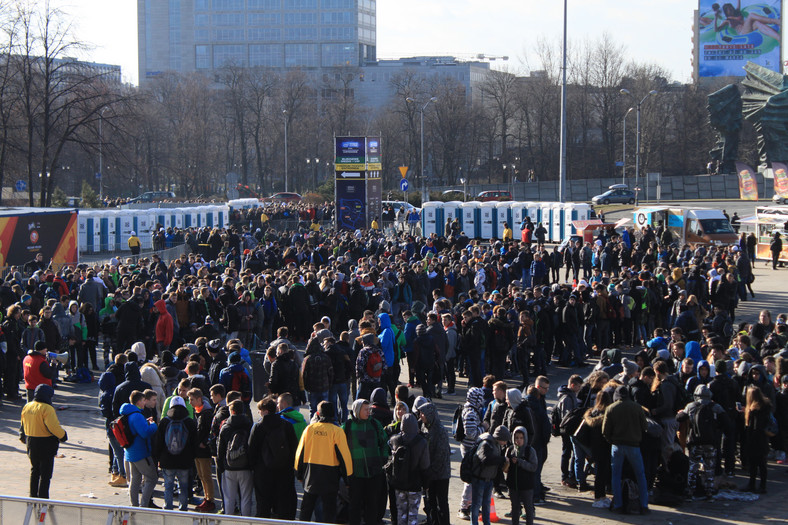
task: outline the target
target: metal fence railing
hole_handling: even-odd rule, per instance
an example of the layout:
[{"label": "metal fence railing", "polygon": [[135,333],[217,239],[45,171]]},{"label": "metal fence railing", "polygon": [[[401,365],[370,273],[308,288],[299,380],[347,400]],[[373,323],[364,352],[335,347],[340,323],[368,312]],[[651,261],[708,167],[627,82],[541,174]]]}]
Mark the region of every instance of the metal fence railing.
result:
[{"label": "metal fence railing", "polygon": [[234,525],[257,524],[264,525],[305,524],[303,522],[198,513],[194,512],[168,511],[134,507],[128,507],[27,498],[8,496],[0,496],[0,525],[69,524],[144,525]]}]

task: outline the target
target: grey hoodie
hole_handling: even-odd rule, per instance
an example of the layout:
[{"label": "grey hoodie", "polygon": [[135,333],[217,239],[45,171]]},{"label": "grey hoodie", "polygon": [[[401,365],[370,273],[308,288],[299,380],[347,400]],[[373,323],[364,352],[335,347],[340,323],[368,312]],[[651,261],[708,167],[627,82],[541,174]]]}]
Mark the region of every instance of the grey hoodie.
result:
[{"label": "grey hoodie", "polygon": [[430,480],[448,480],[451,476],[450,446],[447,433],[441,422],[434,404],[430,402],[420,405],[419,411],[425,416],[427,423],[421,423],[423,433],[425,433],[428,443],[430,459]]}]

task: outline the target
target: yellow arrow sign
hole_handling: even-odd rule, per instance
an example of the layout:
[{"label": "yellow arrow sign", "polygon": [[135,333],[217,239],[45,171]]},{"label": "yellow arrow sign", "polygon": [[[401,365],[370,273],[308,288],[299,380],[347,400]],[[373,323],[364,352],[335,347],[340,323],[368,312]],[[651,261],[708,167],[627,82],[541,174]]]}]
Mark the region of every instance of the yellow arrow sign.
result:
[{"label": "yellow arrow sign", "polygon": [[406,166],[400,166],[399,168],[402,178],[405,178],[407,174],[408,170],[408,167]]}]

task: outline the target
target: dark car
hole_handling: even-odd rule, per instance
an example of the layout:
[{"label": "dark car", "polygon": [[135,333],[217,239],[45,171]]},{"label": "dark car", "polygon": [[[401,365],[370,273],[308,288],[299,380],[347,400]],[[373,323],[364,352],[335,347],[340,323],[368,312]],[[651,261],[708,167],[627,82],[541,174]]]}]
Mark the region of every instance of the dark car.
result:
[{"label": "dark car", "polygon": [[605,205],[613,203],[628,204],[635,204],[635,192],[625,187],[611,187],[609,190],[592,198],[592,204]]},{"label": "dark car", "polygon": [[175,198],[175,193],[168,191],[150,191],[142,194],[128,201],[130,203],[143,203],[156,202]]},{"label": "dark car", "polygon": [[492,191],[483,191],[477,196],[477,200],[481,202],[500,201],[512,201],[512,196],[510,191],[490,190]]},{"label": "dark car", "polygon": [[292,192],[280,192],[272,195],[268,200],[272,202],[280,203],[285,202],[283,203],[299,202],[302,200],[302,196],[300,194]]}]

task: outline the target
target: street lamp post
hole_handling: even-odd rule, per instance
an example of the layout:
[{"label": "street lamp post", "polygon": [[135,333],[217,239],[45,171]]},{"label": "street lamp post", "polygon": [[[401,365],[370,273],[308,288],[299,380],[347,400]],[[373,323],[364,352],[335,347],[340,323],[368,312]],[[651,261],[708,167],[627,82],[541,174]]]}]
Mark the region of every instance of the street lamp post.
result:
[{"label": "street lamp post", "polygon": [[[637,205],[638,196],[638,192],[637,188],[639,183],[640,153],[641,127],[641,106],[650,96],[658,94],[658,90],[651,90],[636,104],[636,162],[635,185],[635,199]],[[627,89],[621,89],[620,93],[627,95],[634,98],[631,92]]]},{"label": "street lamp post", "polygon": [[[433,96],[425,103],[420,108],[420,148],[421,152],[420,157],[420,171],[422,202],[425,202],[425,189],[426,189],[424,177],[424,112],[429,104],[438,100],[437,97]],[[416,103],[416,102],[412,97],[407,97],[406,102]]]},{"label": "street lamp post", "polygon": [[566,70],[567,68],[567,0],[564,0],[563,19],[563,35],[562,58],[562,74],[561,97],[560,134],[560,150],[559,173],[559,202],[564,202],[564,189],[566,178],[566,166],[567,162],[566,147],[566,102],[567,80]]},{"label": "street lamp post", "polygon": [[284,116],[284,178],[285,186],[284,191],[288,193],[288,113],[287,109],[281,109]]},{"label": "street lamp post", "polygon": [[103,113],[108,108],[104,107],[99,111],[99,178],[100,200],[103,201],[103,148],[103,138],[102,127]]},{"label": "street lamp post", "polygon": [[634,108],[630,107],[625,114],[622,120],[623,122],[622,145],[622,184],[626,184],[626,119],[629,114]]},{"label": "street lamp post", "polygon": [[464,178],[459,178],[460,182],[463,186],[463,202],[466,202],[467,200],[466,185],[466,179]]}]

